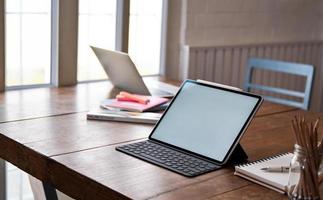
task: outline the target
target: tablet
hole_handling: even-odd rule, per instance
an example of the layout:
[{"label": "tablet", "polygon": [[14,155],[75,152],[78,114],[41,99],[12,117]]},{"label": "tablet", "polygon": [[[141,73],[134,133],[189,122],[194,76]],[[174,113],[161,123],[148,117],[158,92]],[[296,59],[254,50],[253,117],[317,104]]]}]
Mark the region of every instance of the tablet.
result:
[{"label": "tablet", "polygon": [[191,80],[186,80],[182,85],[180,89],[170,104],[161,118],[157,123],[149,137],[149,139],[198,156],[211,160],[220,165],[225,164],[241,138],[261,104],[263,100],[261,96],[237,90],[204,83]]}]

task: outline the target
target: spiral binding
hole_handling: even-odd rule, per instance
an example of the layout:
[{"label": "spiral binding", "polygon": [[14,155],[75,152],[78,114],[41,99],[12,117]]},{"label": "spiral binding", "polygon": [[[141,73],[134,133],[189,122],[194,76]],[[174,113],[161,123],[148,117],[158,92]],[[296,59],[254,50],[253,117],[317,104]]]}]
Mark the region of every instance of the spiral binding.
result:
[{"label": "spiral binding", "polygon": [[290,153],[288,152],[284,153],[279,154],[264,158],[254,161],[241,164],[236,165],[239,167],[251,166],[249,165],[257,164],[267,161],[277,158],[281,157]]}]

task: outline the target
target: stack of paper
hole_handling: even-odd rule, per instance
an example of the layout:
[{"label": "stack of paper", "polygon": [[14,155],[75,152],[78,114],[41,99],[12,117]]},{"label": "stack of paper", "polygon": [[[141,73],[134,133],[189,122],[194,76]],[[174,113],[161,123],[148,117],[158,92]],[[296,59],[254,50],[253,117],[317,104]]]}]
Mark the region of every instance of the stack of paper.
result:
[{"label": "stack of paper", "polygon": [[288,178],[289,174],[288,172],[269,172],[262,170],[262,168],[280,166],[289,166],[291,160],[294,154],[291,153],[282,154],[266,158],[245,164],[236,166],[234,174],[242,177],[259,184],[279,192],[281,193],[285,193],[288,182]]}]

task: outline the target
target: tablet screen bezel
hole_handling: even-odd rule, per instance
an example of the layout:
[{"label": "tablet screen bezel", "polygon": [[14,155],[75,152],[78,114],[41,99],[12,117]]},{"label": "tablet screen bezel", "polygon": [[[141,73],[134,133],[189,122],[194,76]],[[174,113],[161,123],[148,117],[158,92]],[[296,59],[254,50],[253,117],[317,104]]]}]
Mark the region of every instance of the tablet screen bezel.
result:
[{"label": "tablet screen bezel", "polygon": [[[170,104],[165,111],[154,127],[148,138],[153,141],[170,146],[170,147],[198,156],[216,163],[219,165],[224,165],[228,160],[230,156],[239,142],[244,133],[251,121],[252,121],[253,117],[259,108],[263,100],[263,98],[259,95],[253,94],[238,90],[234,90],[234,89],[217,86],[195,81],[193,80],[187,80],[182,83],[182,84],[180,88],[176,94],[171,101]],[[258,99],[256,104],[250,113],[247,119],[238,134],[234,141],[232,143],[228,151],[224,157],[223,160],[217,160],[188,150],[171,144],[165,142],[154,138],[152,137],[156,129],[165,116],[167,116],[167,113],[172,107],[174,101],[175,103],[177,96],[181,93],[183,86],[188,83],[191,83],[199,85],[216,89],[236,93],[242,95],[249,96]]]}]

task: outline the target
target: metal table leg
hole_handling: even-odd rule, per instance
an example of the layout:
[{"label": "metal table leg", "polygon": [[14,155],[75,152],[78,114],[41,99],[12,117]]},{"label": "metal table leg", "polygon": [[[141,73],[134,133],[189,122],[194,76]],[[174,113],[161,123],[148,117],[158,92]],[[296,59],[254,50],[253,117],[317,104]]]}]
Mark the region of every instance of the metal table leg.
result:
[{"label": "metal table leg", "polygon": [[45,183],[43,181],[43,187],[46,199],[47,200],[58,200],[57,193],[56,194],[56,189],[50,185],[51,184]]},{"label": "metal table leg", "polygon": [[0,159],[0,200],[6,200],[6,167],[5,162],[4,160]]}]

